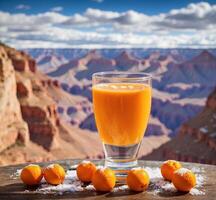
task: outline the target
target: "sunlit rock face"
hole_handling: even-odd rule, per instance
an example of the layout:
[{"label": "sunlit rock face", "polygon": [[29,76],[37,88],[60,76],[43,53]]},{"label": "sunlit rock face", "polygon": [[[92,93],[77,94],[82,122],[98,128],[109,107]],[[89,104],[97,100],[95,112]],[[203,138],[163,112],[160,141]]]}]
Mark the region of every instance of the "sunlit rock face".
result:
[{"label": "sunlit rock face", "polygon": [[[16,80],[15,75],[15,71],[12,63],[8,56],[6,49],[2,46],[0,46],[0,123],[0,152],[13,144],[18,140],[24,143],[28,143],[29,139],[28,128],[26,123],[22,118],[19,101],[16,94],[17,90]],[[18,68],[19,70],[24,68],[24,62],[18,62]]]},{"label": "sunlit rock face", "polygon": [[177,136],[172,139],[168,142],[164,144],[158,149],[146,156],[143,156],[144,159],[149,159],[153,158],[161,160],[171,159],[175,159],[183,161],[192,162],[197,162],[211,164],[216,164],[216,157],[215,159],[216,151],[216,87],[208,97],[206,101],[206,105],[199,114],[189,120],[182,125],[179,130]]},{"label": "sunlit rock face", "polygon": [[[52,79],[40,72],[37,68],[35,60],[27,54],[4,45],[0,43],[0,165],[15,164],[27,162],[40,162],[54,159],[77,158],[94,157],[98,154],[102,154],[102,148],[96,134],[89,134],[85,131],[80,130],[77,126],[73,127],[62,120],[64,118],[57,113],[58,105],[71,105],[71,109],[67,106],[66,112],[71,116],[77,115],[77,118],[82,121],[85,117],[85,113],[91,112],[89,101],[82,97],[75,97],[62,90],[58,80]],[[90,144],[96,146],[94,149],[86,149]]]}]

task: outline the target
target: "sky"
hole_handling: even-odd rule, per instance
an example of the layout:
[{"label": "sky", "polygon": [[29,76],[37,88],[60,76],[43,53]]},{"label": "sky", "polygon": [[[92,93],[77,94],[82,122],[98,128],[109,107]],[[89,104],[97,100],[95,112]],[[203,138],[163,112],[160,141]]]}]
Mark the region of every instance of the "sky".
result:
[{"label": "sky", "polygon": [[39,1],[31,0],[0,0],[0,41],[19,49],[24,48],[216,48],[216,0],[212,1],[166,0],[152,0],[150,1],[142,0],[53,0]]}]

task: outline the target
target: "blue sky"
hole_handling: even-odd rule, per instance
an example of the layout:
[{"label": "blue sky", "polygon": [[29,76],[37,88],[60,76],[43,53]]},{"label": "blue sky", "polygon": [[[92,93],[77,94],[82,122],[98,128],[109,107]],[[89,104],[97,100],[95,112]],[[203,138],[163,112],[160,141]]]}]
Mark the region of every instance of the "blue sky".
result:
[{"label": "blue sky", "polygon": [[[0,10],[7,11],[12,13],[23,12],[30,14],[34,14],[47,11],[54,7],[63,7],[62,13],[67,14],[65,15],[70,15],[77,12],[84,12],[88,7],[95,8],[104,10],[121,11],[119,12],[125,11],[130,9],[145,13],[151,15],[169,11],[169,10],[184,7],[188,5],[188,3],[196,3],[201,1],[193,0],[194,1],[185,0],[149,0],[151,1],[143,0],[64,0],[46,0],[42,1],[30,0],[0,0]],[[17,5],[26,5],[30,6],[30,9],[16,9]],[[211,4],[215,4],[216,0],[206,1]]]},{"label": "blue sky", "polygon": [[216,47],[216,1],[207,1],[167,0],[154,0],[150,1],[142,0],[73,0],[70,1],[56,0],[37,1],[33,0],[20,1],[12,0],[0,0],[0,40],[8,44],[19,48],[34,47],[41,47],[58,48],[56,47],[73,48],[81,47],[86,48],[101,48],[105,47],[109,48],[130,47],[159,47],[163,48],[172,47],[191,47],[195,48]]}]

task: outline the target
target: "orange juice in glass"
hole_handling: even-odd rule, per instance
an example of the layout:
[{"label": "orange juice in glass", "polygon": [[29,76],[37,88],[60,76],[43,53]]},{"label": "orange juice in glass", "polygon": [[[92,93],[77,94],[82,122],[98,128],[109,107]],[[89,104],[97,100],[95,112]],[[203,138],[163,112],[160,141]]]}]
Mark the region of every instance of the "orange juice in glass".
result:
[{"label": "orange juice in glass", "polygon": [[147,126],[151,108],[151,75],[144,73],[111,72],[101,72],[93,74],[93,86],[92,88],[94,112],[97,128],[104,147],[105,159],[105,165],[112,168],[117,171],[122,172],[123,177],[125,175],[125,171],[133,167],[137,166],[137,156],[140,145]]}]

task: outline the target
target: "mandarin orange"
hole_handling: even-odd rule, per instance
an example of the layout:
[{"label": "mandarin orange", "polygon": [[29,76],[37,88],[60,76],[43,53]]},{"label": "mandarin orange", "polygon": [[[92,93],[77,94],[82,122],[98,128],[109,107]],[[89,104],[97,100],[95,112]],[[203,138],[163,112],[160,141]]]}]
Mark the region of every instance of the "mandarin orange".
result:
[{"label": "mandarin orange", "polygon": [[190,170],[185,168],[181,168],[177,170],[176,170],[173,175],[172,180],[173,183],[177,190],[181,191],[186,192],[190,191],[196,184],[196,177],[194,173]]},{"label": "mandarin orange", "polygon": [[96,168],[95,164],[89,161],[82,161],[78,166],[76,170],[78,179],[83,182],[91,182],[92,178],[93,175],[96,170]]},{"label": "mandarin orange", "polygon": [[139,192],[146,190],[148,188],[149,182],[150,182],[148,173],[143,169],[141,168],[133,168],[135,169],[131,169],[128,173],[126,180],[127,184],[130,189],[134,191]]},{"label": "mandarin orange", "polygon": [[52,164],[48,166],[43,170],[44,177],[47,182],[48,183],[53,185],[57,185],[63,183],[63,182],[65,178],[65,171],[63,167],[61,165],[57,164]]},{"label": "mandarin orange", "polygon": [[20,177],[23,182],[24,183],[28,185],[38,185],[40,182],[43,176],[42,170],[39,165],[35,165],[31,164],[23,168],[21,172]]},{"label": "mandarin orange", "polygon": [[111,191],[114,187],[116,182],[116,177],[114,171],[109,168],[103,167],[99,167],[95,172],[93,175],[92,179],[92,183],[96,190],[100,192],[107,192]]},{"label": "mandarin orange", "polygon": [[172,181],[172,178],[173,174],[176,170],[181,168],[182,166],[180,162],[173,160],[168,160],[164,162],[161,166],[161,173],[164,178],[165,179],[171,181]]}]

